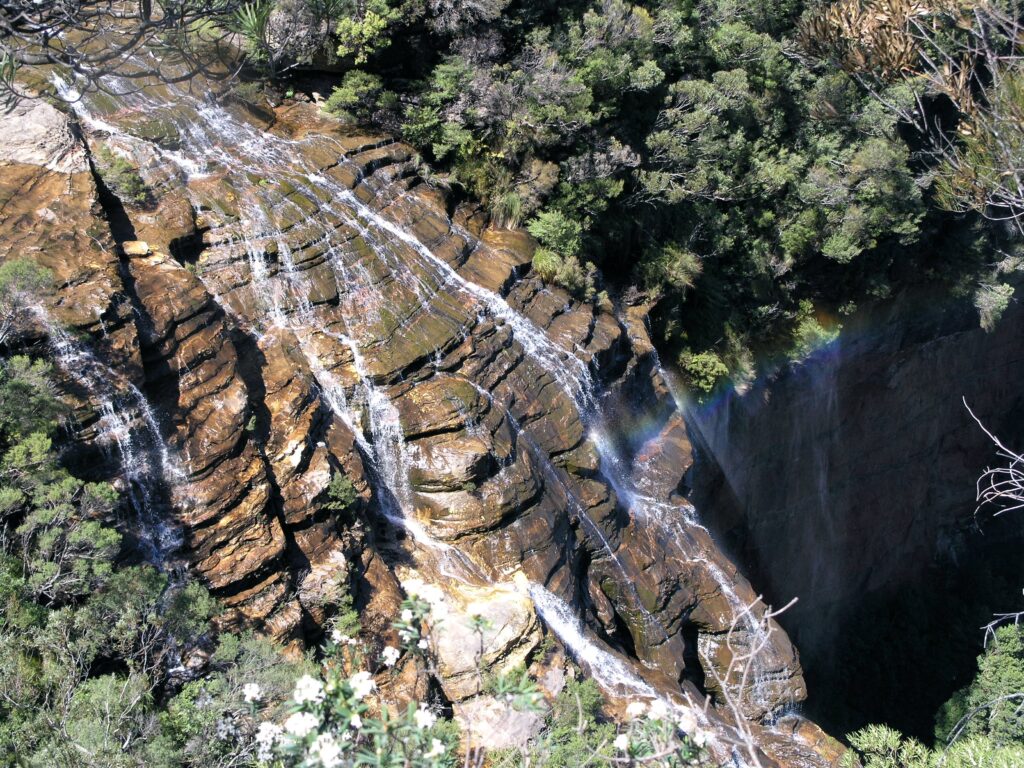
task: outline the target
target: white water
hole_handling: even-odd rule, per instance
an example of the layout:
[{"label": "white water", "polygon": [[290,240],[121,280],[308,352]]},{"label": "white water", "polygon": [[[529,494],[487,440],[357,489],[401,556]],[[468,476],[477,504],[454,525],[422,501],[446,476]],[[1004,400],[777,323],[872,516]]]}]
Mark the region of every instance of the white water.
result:
[{"label": "white water", "polygon": [[[459,294],[477,304],[483,313],[506,325],[522,348],[577,403],[584,419],[592,424],[592,437],[600,455],[602,472],[639,522],[660,527],[670,539],[686,526],[699,526],[691,508],[662,501],[641,492],[631,481],[629,462],[620,456],[600,425],[597,388],[587,364],[554,343],[544,332],[510,306],[503,297],[469,281],[414,236],[363,203],[348,188],[310,168],[297,167],[294,146],[304,140],[291,140],[268,134],[238,120],[222,107],[181,92],[178,97],[194,107],[198,119],[183,126],[186,150],[175,153],[162,152],[187,175],[194,176],[226,169],[244,192],[239,227],[253,279],[254,294],[266,303],[263,324],[289,329],[296,334],[328,404],[351,429],[388,492],[380,494],[388,520],[407,529],[415,541],[439,552],[448,572],[469,578],[470,563],[460,551],[431,538],[416,520],[409,479],[409,461],[397,410],[367,371],[360,344],[346,327],[346,334],[330,334],[351,351],[372,440],[368,441],[357,427],[361,422],[350,397],[304,339],[309,333],[303,322],[310,308],[307,292],[296,273],[284,232],[274,226],[272,212],[261,188],[246,176],[283,177],[320,205],[321,224],[340,292],[347,294],[356,311],[378,312],[388,301],[363,265],[346,266],[327,215],[335,217],[357,232],[403,287],[414,292],[423,307],[447,293]],[[722,589],[737,618],[748,614],[722,570],[699,555],[695,557],[680,550],[677,556],[691,563],[702,563]],[[625,576],[625,571],[605,536],[570,492],[565,494],[580,520]],[[272,277],[262,241],[274,239],[282,269]],[[85,115],[94,126],[131,139],[112,125]],[[420,260],[414,263],[394,249],[395,242],[408,247]],[[566,629],[563,614],[545,603],[547,614]],[[548,479],[556,472],[545,455]],[[627,577],[624,582],[635,591],[635,587]],[[538,457],[545,453],[532,445]]]},{"label": "white water", "polygon": [[587,637],[581,620],[574,609],[542,586],[531,584],[530,593],[540,617],[570,651],[575,659],[586,666],[596,681],[606,690],[622,697],[651,699],[658,698],[658,692],[639,676],[619,657],[611,653]]},{"label": "white water", "polygon": [[[564,601],[540,585],[531,584],[529,591],[538,613],[544,622],[559,639],[576,661],[585,667],[603,689],[613,695],[633,701],[660,701],[677,717],[684,712],[689,714],[702,730],[707,729],[708,746],[717,752],[718,741],[711,723],[700,702],[684,703],[677,699],[666,698],[642,678],[624,661],[587,636],[586,630],[576,611]],[[734,755],[742,767],[747,763],[740,753]]]},{"label": "white water", "polygon": [[98,406],[100,416],[97,426],[100,446],[110,458],[117,458],[131,505],[138,518],[140,537],[148,560],[159,567],[167,566],[173,553],[181,547],[182,530],[166,518],[160,496],[163,489],[172,492],[185,476],[162,437],[153,408],[135,385],[125,381],[56,323],[40,306],[35,313],[46,329],[54,360],[69,378],[83,385]]}]

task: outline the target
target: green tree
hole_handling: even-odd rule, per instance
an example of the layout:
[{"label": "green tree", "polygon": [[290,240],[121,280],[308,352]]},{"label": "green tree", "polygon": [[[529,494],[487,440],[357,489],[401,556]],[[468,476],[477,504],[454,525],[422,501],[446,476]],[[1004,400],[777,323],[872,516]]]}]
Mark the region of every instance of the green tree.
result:
[{"label": "green tree", "polygon": [[37,305],[41,297],[52,285],[53,277],[51,272],[30,259],[24,258],[16,258],[4,262],[0,267],[0,346],[7,344],[12,336],[28,318]]},{"label": "green tree", "polygon": [[696,354],[686,351],[680,358],[680,363],[690,387],[698,393],[698,397],[702,398],[712,393],[729,374],[729,369],[714,352],[701,352]]},{"label": "green tree", "polygon": [[356,66],[365,64],[372,54],[389,46],[391,41],[387,34],[389,29],[401,16],[400,9],[394,6],[386,0],[347,0],[342,6],[341,10],[344,15],[338,20],[335,31],[338,42],[337,52],[340,57],[352,57]]},{"label": "green tree", "polygon": [[998,629],[978,661],[978,671],[973,681],[964,689],[960,691],[942,708],[937,716],[936,737],[943,742],[962,735],[986,736],[998,745],[1014,744],[1024,747],[1024,628],[1017,626],[1006,626]]},{"label": "green tree", "polygon": [[1022,764],[1024,760],[1024,749],[1018,745],[1002,746],[986,738],[974,736],[963,740],[946,749],[932,750],[913,739],[908,739],[893,729],[878,725],[872,725],[849,736],[853,749],[844,756],[842,764],[845,768],[855,768],[859,764],[865,768],[984,768],[1013,768]]},{"label": "green tree", "polygon": [[384,90],[383,81],[380,77],[354,68],[345,74],[341,84],[335,88],[324,106],[325,110],[346,120],[353,121],[369,121],[377,108],[387,108],[395,97]]}]

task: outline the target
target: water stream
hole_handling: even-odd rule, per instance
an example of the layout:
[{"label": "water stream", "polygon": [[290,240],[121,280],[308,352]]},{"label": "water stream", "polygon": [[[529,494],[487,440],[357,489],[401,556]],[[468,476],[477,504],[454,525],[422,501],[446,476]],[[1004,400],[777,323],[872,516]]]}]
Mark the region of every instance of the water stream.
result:
[{"label": "water stream", "polygon": [[[375,380],[365,359],[367,339],[359,339],[354,316],[383,323],[382,311],[389,305],[386,289],[411,291],[424,310],[432,309],[457,337],[465,338],[484,316],[507,328],[524,351],[577,405],[599,454],[602,473],[638,524],[656,527],[659,539],[672,543],[667,555],[703,569],[720,586],[738,623],[748,622],[755,637],[761,630],[724,572],[701,553],[686,551],[687,529],[700,526],[693,508],[653,497],[634,485],[631,458],[621,455],[602,420],[600,387],[589,365],[560,346],[500,295],[468,280],[410,232],[371,208],[340,182],[305,164],[295,147],[303,142],[334,141],[317,135],[299,141],[270,134],[234,116],[228,109],[173,87],[176,110],[185,114],[174,121],[182,135],[180,150],[154,149],[188,177],[227,172],[238,195],[237,220],[229,229],[239,234],[209,247],[227,257],[242,251],[251,275],[253,295],[261,302],[255,323],[224,308],[257,337],[275,327],[294,333],[327,405],[352,431],[380,486],[376,495],[387,521],[403,528],[435,561],[438,572],[450,578],[479,583],[485,576],[461,550],[434,539],[417,520],[409,477],[410,461],[397,409],[389,397],[387,383]],[[655,691],[616,657],[587,640],[571,609],[537,585],[530,592],[543,619],[609,687],[646,697]],[[289,248],[287,228],[297,226],[295,218],[313,230],[337,281],[344,332],[309,327],[312,305],[305,282]],[[120,422],[116,404],[97,387],[97,400],[112,403],[103,415],[141,509],[148,510],[151,478],[173,483],[175,473],[151,412],[140,394],[130,405],[144,414],[147,438],[160,456],[159,467],[148,467],[127,423]],[[646,611],[611,544],[526,429],[515,422],[516,432],[525,438],[548,483],[558,484],[588,534],[618,568],[649,626],[667,635],[655,617]],[[349,353],[359,383],[357,392],[348,392],[310,341],[317,332],[327,335]],[[379,278],[348,251],[350,232],[363,240],[395,283],[382,289]],[[87,100],[75,105],[82,121],[129,144],[139,141],[89,111]],[[286,182],[317,208],[310,213],[267,192],[278,182]],[[138,91],[122,98],[134,109],[167,113],[167,105]],[[151,537],[158,552],[177,544],[153,521]],[[765,677],[755,664],[755,683],[746,695],[763,705]],[[417,334],[414,315],[396,324],[394,334]],[[278,268],[268,258],[267,242],[273,242]],[[207,275],[201,274],[212,295],[221,300]],[[289,226],[280,225],[284,212],[289,212]],[[222,208],[218,213],[228,221],[232,214]],[[466,314],[467,324],[455,319]]]},{"label": "water stream", "polygon": [[154,409],[140,390],[101,361],[82,343],[76,340],[40,306],[35,314],[46,330],[53,359],[70,379],[82,385],[98,408],[98,443],[109,459],[118,463],[130,504],[137,518],[139,538],[147,560],[162,569],[170,569],[174,554],[182,545],[182,531],[167,515],[171,494],[184,479],[184,472],[163,438]]}]

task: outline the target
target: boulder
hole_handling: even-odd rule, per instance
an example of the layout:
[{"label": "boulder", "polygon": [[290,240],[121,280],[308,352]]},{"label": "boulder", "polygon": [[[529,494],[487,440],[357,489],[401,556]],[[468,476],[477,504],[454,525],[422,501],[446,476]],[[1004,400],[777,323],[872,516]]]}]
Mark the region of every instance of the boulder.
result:
[{"label": "boulder", "polygon": [[541,640],[541,629],[531,598],[516,582],[477,587],[443,581],[444,588],[415,578],[403,579],[402,584],[407,593],[416,595],[430,604],[432,628],[429,636],[430,648],[437,661],[439,679],[447,697],[454,701],[461,701],[482,691],[486,680],[522,665]]},{"label": "boulder", "polygon": [[479,696],[454,704],[454,715],[462,733],[462,750],[467,751],[483,748],[488,750],[525,749],[531,741],[541,733],[545,723],[541,713],[516,709],[510,702],[499,700],[492,696]]}]

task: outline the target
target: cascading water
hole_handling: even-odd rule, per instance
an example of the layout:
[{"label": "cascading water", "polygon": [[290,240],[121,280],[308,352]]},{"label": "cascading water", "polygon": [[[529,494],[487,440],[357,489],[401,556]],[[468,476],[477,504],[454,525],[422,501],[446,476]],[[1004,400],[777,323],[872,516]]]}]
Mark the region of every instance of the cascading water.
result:
[{"label": "cascading water", "polygon": [[117,459],[132,508],[138,518],[140,539],[147,560],[158,567],[167,568],[182,542],[182,531],[167,519],[163,494],[172,492],[185,476],[162,437],[154,410],[139,389],[133,384],[126,382],[57,324],[44,309],[38,308],[36,315],[46,329],[52,354],[58,366],[72,379],[82,384],[99,409],[98,442],[110,459]]},{"label": "cascading water", "polygon": [[[189,173],[207,172],[216,164],[232,171],[238,187],[246,192],[238,209],[243,247],[252,277],[255,296],[261,301],[262,327],[285,329],[294,333],[329,407],[352,430],[360,447],[384,487],[378,498],[386,519],[408,532],[415,542],[434,552],[439,573],[468,582],[482,581],[480,571],[460,550],[433,539],[414,517],[405,442],[396,407],[368,373],[360,347],[351,335],[320,330],[349,350],[359,379],[372,441],[366,441],[347,394],[308,341],[310,330],[303,321],[312,307],[302,281],[297,274],[284,230],[275,223],[259,182],[249,182],[249,177],[264,179],[270,163],[276,161],[289,178],[295,177],[292,154],[287,150],[288,140],[257,132],[215,105],[200,103],[196,112],[202,119],[185,126],[199,157],[194,159],[185,152],[176,153],[177,164]],[[303,220],[319,231],[342,292],[352,288],[339,252],[342,244],[335,239],[335,226],[325,218],[332,216],[354,226],[356,220],[329,202],[331,195],[339,192],[336,184],[318,193],[295,178],[295,186],[322,203],[321,209]],[[425,301],[427,284],[407,271],[402,275]],[[273,276],[267,258],[267,242],[271,242],[283,269]],[[360,282],[367,287],[372,284],[372,277],[362,270]],[[213,248],[234,249],[240,244],[230,240]],[[370,304],[375,307],[385,306],[385,297],[377,295]],[[178,93],[183,100],[193,101],[191,97]],[[106,130],[108,124],[94,120]],[[375,244],[379,253],[384,247]]]},{"label": "cascading water", "polygon": [[[681,544],[692,540],[689,529],[698,529],[707,534],[707,529],[698,522],[695,509],[687,503],[671,503],[655,498],[637,487],[631,465],[620,454],[602,424],[592,432],[591,437],[601,458],[602,473],[619,496],[629,500],[629,506],[639,524],[652,526],[661,534],[658,538],[665,556],[686,564],[695,565],[711,576],[729,605],[732,616],[719,618],[721,623],[730,625],[750,635],[752,649],[761,649],[749,659],[749,683],[736,692],[739,699],[753,711],[770,711],[772,690],[769,685],[774,676],[770,670],[771,661],[764,652],[771,647],[769,630],[756,612],[757,603],[748,604],[737,595],[732,579],[719,566],[704,555],[689,550]],[[706,634],[699,639],[700,656],[712,659],[723,640]]]},{"label": "cascading water", "polygon": [[[600,395],[589,365],[551,340],[545,332],[511,306],[502,296],[466,279],[416,237],[365,204],[347,187],[313,167],[303,167],[294,149],[298,141],[268,134],[235,118],[227,109],[176,89],[175,98],[192,106],[194,118],[182,123],[182,149],[165,154],[188,177],[220,171],[230,173],[241,198],[236,229],[243,233],[243,240],[216,244],[212,250],[243,247],[252,277],[254,294],[264,302],[261,327],[279,327],[294,333],[330,408],[351,428],[385,492],[378,494],[388,519],[409,531],[413,539],[438,554],[441,573],[466,580],[483,578],[462,551],[432,539],[415,519],[409,476],[409,460],[398,412],[363,360],[363,344],[348,325],[349,318],[361,312],[378,321],[389,300],[365,265],[347,263],[344,238],[337,232],[340,224],[362,239],[401,287],[415,295],[422,306],[473,305],[472,319],[486,316],[507,327],[518,344],[577,404],[600,456],[602,473],[638,522],[657,528],[660,540],[676,542],[671,554],[683,561],[703,568],[721,588],[736,621],[751,621],[750,631],[757,632],[750,610],[736,594],[725,572],[700,554],[688,553],[680,544],[688,527],[699,527],[692,508],[654,498],[631,483],[631,461],[620,455],[601,424]],[[320,233],[319,238],[338,283],[345,333],[305,327],[311,304],[275,210],[258,181],[279,176],[317,205],[315,212],[303,214],[305,223]],[[311,333],[325,333],[350,351],[372,440],[363,437],[354,394],[350,397],[308,340]],[[533,593],[538,610],[558,633],[576,639],[576,623],[566,623],[568,609],[551,603],[552,596],[536,588]],[[564,494],[588,532],[625,574],[612,545],[571,493]],[[516,425],[516,431],[526,437],[549,482],[566,485],[543,451],[530,441],[528,430]],[[81,118],[100,130],[116,132],[128,142],[132,138],[95,116],[79,101]],[[272,274],[265,242],[272,240],[281,269]],[[415,325],[408,316],[395,327],[394,333],[415,333]],[[755,667],[753,699],[765,699],[756,682],[766,678]],[[566,641],[579,653],[593,654],[591,647]],[[147,105],[144,93],[126,97]],[[471,329],[464,325],[456,329],[464,339]],[[450,324],[457,324],[452,315],[441,313]],[[656,626],[655,618],[647,613],[645,621]],[[397,244],[411,252],[398,254]],[[635,587],[627,576],[626,583],[635,593]],[[165,106],[151,101],[155,110]]]},{"label": "cascading water", "polygon": [[658,692],[641,678],[621,659],[608,651],[586,636],[584,627],[576,612],[569,605],[541,586],[531,585],[530,594],[540,616],[571,652],[577,660],[586,665],[592,675],[604,689],[628,698],[658,698]]}]

